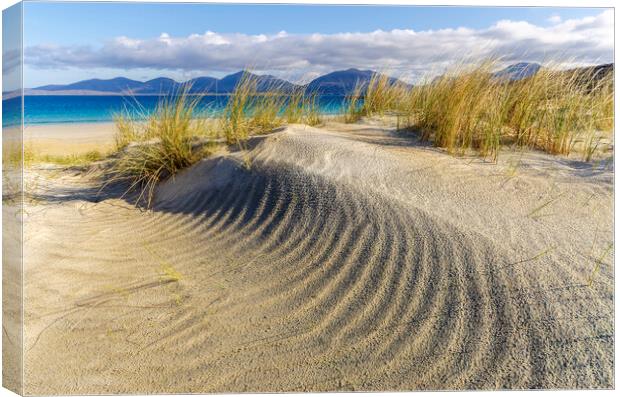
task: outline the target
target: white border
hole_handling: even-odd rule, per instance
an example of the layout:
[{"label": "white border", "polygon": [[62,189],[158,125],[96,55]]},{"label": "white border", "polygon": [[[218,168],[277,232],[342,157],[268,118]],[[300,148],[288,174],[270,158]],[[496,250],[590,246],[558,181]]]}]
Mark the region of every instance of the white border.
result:
[{"label": "white border", "polygon": [[[511,0],[504,2],[489,0],[444,0],[440,1],[390,0],[384,1],[374,0],[315,0],[311,1],[297,0],[272,0],[268,1],[260,0],[221,0],[217,1],[165,0],[150,0],[141,2],[158,3],[231,3],[260,4],[319,4],[332,5],[336,4],[345,5],[410,5],[433,6],[477,6],[500,7],[609,7],[615,7],[616,2],[612,0],[591,0],[587,1],[569,0],[523,0],[519,1]],[[473,395],[491,395],[500,394],[518,396],[528,393],[534,393],[538,396],[558,395],[575,396],[586,393],[598,396],[611,396],[616,394],[614,390],[588,391],[571,390],[567,391],[552,391],[504,391],[500,392],[472,391]],[[356,397],[361,393],[308,393],[304,395],[319,397],[323,396]],[[615,209],[620,201],[619,197],[615,195],[615,187],[619,178],[614,174],[614,229],[619,217]],[[614,378],[618,379],[617,349],[615,347],[614,358]],[[15,0],[2,0],[2,10],[19,2]],[[617,295],[614,295],[615,304],[614,333],[617,328],[618,308],[616,301]],[[423,392],[432,394],[436,396],[449,396],[455,392]],[[3,388],[0,391],[0,396],[16,396],[11,392]],[[397,394],[401,396],[413,396],[422,392],[406,392]],[[140,2],[136,0],[107,0],[102,2]],[[245,394],[242,396],[253,397],[260,397],[272,394]],[[615,108],[615,115],[618,115],[619,102],[616,94]],[[614,43],[618,42],[618,30],[614,30]],[[364,396],[374,396],[386,393],[364,393]],[[283,393],[276,396],[293,396],[298,395],[291,393]],[[618,117],[615,117],[615,132],[619,126]],[[61,0],[67,2],[80,2],[80,0]],[[617,57],[614,53],[614,62],[617,66]],[[617,94],[617,78],[615,84],[615,91]],[[180,396],[163,394],[159,396]],[[41,1],[39,0],[25,0],[29,1]],[[614,262],[614,275],[616,266]],[[613,281],[617,283],[617,278]]]}]

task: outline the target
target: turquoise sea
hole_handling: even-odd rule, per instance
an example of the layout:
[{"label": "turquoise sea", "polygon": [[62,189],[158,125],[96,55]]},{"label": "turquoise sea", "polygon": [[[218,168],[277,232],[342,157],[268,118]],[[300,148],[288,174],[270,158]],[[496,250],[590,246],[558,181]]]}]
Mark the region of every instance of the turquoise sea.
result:
[{"label": "turquoise sea", "polygon": [[[24,123],[27,125],[53,123],[108,122],[113,120],[114,115],[126,111],[139,115],[143,115],[153,111],[161,98],[156,96],[24,96]],[[3,113],[2,122],[3,126],[16,125],[20,123],[21,105],[21,97],[3,100]],[[216,115],[224,109],[229,97],[225,95],[217,96],[202,96],[199,106],[199,111],[212,115]],[[318,105],[321,112],[327,114],[341,113],[346,99],[340,96],[319,96]]]}]

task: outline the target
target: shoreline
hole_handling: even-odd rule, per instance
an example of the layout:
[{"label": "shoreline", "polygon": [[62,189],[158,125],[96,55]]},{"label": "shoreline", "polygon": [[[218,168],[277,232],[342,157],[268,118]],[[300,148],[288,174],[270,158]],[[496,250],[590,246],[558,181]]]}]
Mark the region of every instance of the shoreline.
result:
[{"label": "shoreline", "polygon": [[[49,155],[53,156],[82,155],[92,151],[97,151],[104,154],[114,148],[114,137],[117,131],[115,121],[99,121],[85,122],[77,121],[75,122],[55,122],[39,124],[24,124],[23,129],[23,138],[24,146],[33,151],[34,155]],[[602,148],[598,151],[597,160],[585,161],[581,158],[581,153],[577,151],[568,155],[556,154],[555,158],[588,163],[599,162],[608,158],[608,153],[613,151],[613,141],[604,141],[606,149]],[[324,114],[322,118],[322,128],[331,128],[335,122],[337,129],[355,129],[358,123],[348,124],[341,120],[343,114]],[[386,115],[378,119],[374,118],[366,119],[363,123],[379,129],[392,129],[398,124],[394,117]],[[6,135],[7,131],[14,131],[13,135],[19,130],[18,126],[2,126],[5,132],[5,138],[10,140],[18,137],[10,137]],[[502,147],[501,152],[511,154],[512,150],[508,147]],[[532,150],[533,154],[540,151]]]},{"label": "shoreline", "polygon": [[[66,120],[60,121],[54,120],[54,121],[14,123],[8,123],[1,126],[4,128],[10,128],[23,127],[24,129],[33,128],[42,128],[46,126],[52,127],[70,125],[90,125],[111,124],[115,123],[113,119],[106,119],[104,120]],[[344,112],[326,112],[319,115],[325,120],[330,121],[340,117],[344,117],[346,113]],[[204,117],[207,119],[216,119],[220,118],[220,114],[216,116],[212,116]]]}]

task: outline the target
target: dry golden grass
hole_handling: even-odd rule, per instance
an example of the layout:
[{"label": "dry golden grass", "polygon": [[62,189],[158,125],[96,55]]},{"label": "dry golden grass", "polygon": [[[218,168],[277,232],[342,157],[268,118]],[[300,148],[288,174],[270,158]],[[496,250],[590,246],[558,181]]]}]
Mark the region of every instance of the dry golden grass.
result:
[{"label": "dry golden grass", "polygon": [[[497,77],[494,73],[498,65],[493,59],[473,65],[460,64],[442,75],[417,86],[409,86],[393,80],[385,74],[374,74],[367,84],[357,84],[349,98],[345,113],[345,122],[356,122],[363,116],[383,115],[388,112],[398,114],[399,127],[417,129],[427,139],[455,154],[463,154],[472,150],[482,156],[496,158],[501,146],[506,144],[526,148],[540,149],[552,154],[569,154],[579,141],[584,160],[590,160],[601,141],[601,132],[611,131],[613,124],[613,76],[609,73],[605,76],[584,73],[584,69],[564,72],[547,66],[532,76],[516,81]],[[139,198],[151,204],[156,183],[174,175],[180,170],[193,164],[205,155],[204,145],[197,145],[197,138],[223,137],[227,144],[243,144],[249,136],[264,133],[287,123],[321,124],[316,94],[308,94],[302,88],[291,91],[282,86],[258,87],[259,81],[250,73],[244,73],[227,103],[219,122],[209,124],[196,113],[201,96],[189,95],[187,86],[183,91],[161,101],[155,112],[146,116],[146,120],[139,120],[126,114],[118,115],[115,119],[118,130],[116,138],[117,157],[107,176],[109,181],[124,181],[129,183],[129,190],[139,189]],[[77,159],[66,159],[69,164]]]},{"label": "dry golden grass", "polygon": [[241,79],[230,96],[221,118],[220,127],[220,133],[225,139],[228,144],[238,144],[244,142],[249,136],[264,133],[286,124],[299,123],[305,123],[311,125],[317,125],[321,123],[321,118],[317,103],[317,94],[307,94],[302,86],[291,91],[283,86],[275,85],[264,87],[259,91],[257,79],[251,74],[245,72]]},{"label": "dry golden grass", "polygon": [[198,107],[201,96],[189,95],[189,87],[185,87],[182,91],[162,99],[152,114],[139,114],[137,118],[128,112],[115,116],[117,131],[115,138],[117,155],[106,173],[106,183],[123,182],[129,185],[128,191],[138,191],[138,202],[144,202],[147,207],[151,207],[155,186],[160,181],[174,176],[179,170],[191,166],[210,152],[203,138],[212,138],[223,137],[227,144],[242,145],[250,136],[267,132],[287,123],[305,123],[316,125],[322,121],[316,103],[316,95],[306,95],[302,88],[289,93],[282,87],[275,85],[259,92],[257,79],[251,73],[245,73],[230,96],[219,120],[214,122],[198,114]]},{"label": "dry golden grass", "polygon": [[[249,74],[244,73],[240,81],[229,98],[221,120],[221,131],[225,138],[228,144],[236,144],[245,141],[250,134],[252,126],[250,115],[250,109],[252,105],[252,100],[255,96],[257,91],[257,83]],[[271,116],[266,112],[260,116],[261,125],[271,120]]]},{"label": "dry golden grass", "polygon": [[50,163],[65,166],[82,166],[90,164],[94,162],[103,160],[106,155],[97,150],[93,150],[80,154],[58,155],[53,155],[47,154],[38,156],[34,155],[30,161],[31,163],[34,162]]},{"label": "dry golden grass", "polygon": [[365,113],[364,112],[363,104],[362,99],[362,93],[364,88],[362,84],[358,82],[355,87],[353,91],[347,99],[347,103],[345,111],[344,118],[345,123],[354,123],[360,120]]},{"label": "dry golden grass", "polygon": [[313,93],[311,94],[306,94],[306,97],[304,99],[304,118],[303,122],[311,126],[316,126],[322,124],[321,112],[317,103],[318,95],[319,94]]},{"label": "dry golden grass", "polygon": [[369,116],[378,115],[382,116],[388,111],[393,111],[402,110],[408,98],[409,91],[407,86],[391,79],[387,74],[379,73],[372,74],[372,76],[365,89],[363,102],[361,112],[365,115]]},{"label": "dry golden grass", "polygon": [[361,89],[356,89],[349,102],[345,118],[347,122],[354,122],[363,116],[382,115],[387,112],[396,112],[400,120],[409,120],[409,126],[421,131],[422,137],[432,141],[436,146],[446,148],[449,152],[459,154],[474,150],[481,156],[495,158],[501,146],[506,144],[537,149],[554,154],[568,154],[575,150],[577,141],[584,160],[590,160],[601,139],[601,133],[609,135],[613,125],[613,77],[611,73],[602,76],[579,69],[568,71],[551,66],[542,68],[534,75],[517,81],[497,77],[494,73],[498,68],[497,60],[485,60],[473,65],[458,64],[442,75],[411,87],[393,83],[383,74],[375,74],[361,95]]},{"label": "dry golden grass", "polygon": [[153,113],[144,121],[125,116],[115,118],[118,128],[117,141],[118,156],[106,172],[106,183],[123,182],[129,185],[128,191],[138,191],[138,202],[144,201],[147,207],[151,206],[155,187],[158,182],[174,175],[180,170],[192,165],[205,155],[205,147],[197,143],[197,139],[208,136],[209,132],[204,118],[195,117],[200,96],[189,96],[187,86],[179,94],[162,99]]}]

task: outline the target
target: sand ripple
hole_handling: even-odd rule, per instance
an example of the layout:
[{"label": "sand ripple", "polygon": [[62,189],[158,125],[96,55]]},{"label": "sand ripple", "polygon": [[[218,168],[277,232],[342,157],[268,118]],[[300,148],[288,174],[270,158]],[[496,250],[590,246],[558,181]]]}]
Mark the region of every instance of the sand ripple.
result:
[{"label": "sand ripple", "polygon": [[[44,277],[49,293],[64,296],[60,303],[38,292],[29,317],[35,332],[27,338],[31,390],[38,392],[68,391],[48,376],[60,371],[72,380],[72,392],[164,392],[459,389],[606,387],[613,386],[613,295],[607,275],[599,289],[572,282],[584,273],[554,260],[555,271],[537,270],[548,283],[543,285],[531,271],[515,265],[514,251],[500,238],[493,238],[480,227],[464,227],[464,222],[438,215],[415,199],[408,200],[392,151],[379,152],[372,144],[305,130],[292,130],[260,142],[250,152],[253,162],[249,170],[236,155],[209,159],[160,187],[154,212],[141,213],[119,199],[99,203],[69,202],[45,210],[51,233],[64,233],[62,241],[41,243],[41,254],[32,258],[33,288]],[[54,261],[54,271],[41,269],[43,257]],[[84,351],[97,355],[84,364]],[[48,363],[53,350],[58,367]]]}]

